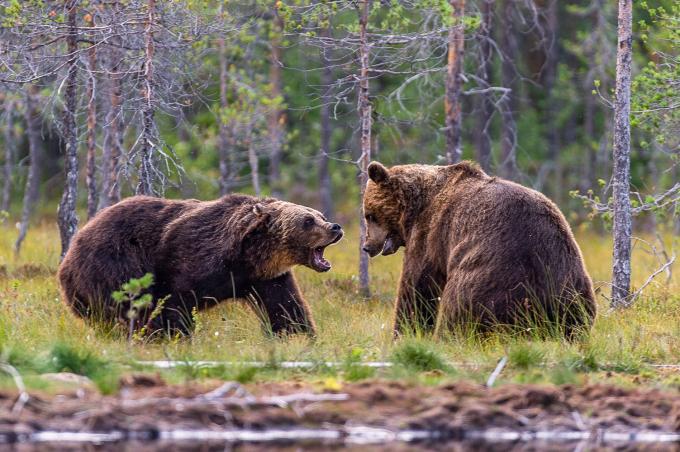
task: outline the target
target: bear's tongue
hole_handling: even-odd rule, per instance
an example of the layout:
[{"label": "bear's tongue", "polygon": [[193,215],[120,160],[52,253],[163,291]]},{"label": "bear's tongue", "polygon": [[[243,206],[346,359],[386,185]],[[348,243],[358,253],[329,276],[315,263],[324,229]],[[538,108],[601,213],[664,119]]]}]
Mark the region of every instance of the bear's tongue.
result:
[{"label": "bear's tongue", "polygon": [[318,269],[323,271],[327,271],[331,268],[331,264],[323,257],[324,249],[323,247],[318,247],[313,250],[313,266]]}]

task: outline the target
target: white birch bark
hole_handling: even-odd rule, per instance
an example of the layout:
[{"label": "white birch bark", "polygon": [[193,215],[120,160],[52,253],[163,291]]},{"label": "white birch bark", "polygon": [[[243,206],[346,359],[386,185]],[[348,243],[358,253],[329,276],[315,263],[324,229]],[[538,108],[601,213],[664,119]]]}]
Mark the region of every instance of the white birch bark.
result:
[{"label": "white birch bark", "polygon": [[[369,97],[369,54],[370,50],[367,33],[368,18],[372,0],[362,0],[359,4],[360,44],[359,48],[360,68],[359,90],[358,97],[358,109],[360,120],[361,144],[361,154],[359,159],[360,179],[360,196],[362,200],[364,195],[368,177],[367,169],[371,159],[371,125],[372,119],[371,112],[372,108]],[[369,277],[369,255],[363,251],[362,246],[366,238],[367,228],[363,212],[360,215],[359,273],[360,291],[362,295],[366,297],[370,296]]]},{"label": "white birch bark", "polygon": [[632,223],[630,196],[630,104],[632,49],[632,0],[619,0],[618,23],[618,35],[614,116],[613,162],[614,164],[612,181],[613,203],[613,262],[611,303],[612,307],[626,307],[630,294],[631,264],[631,245]]}]

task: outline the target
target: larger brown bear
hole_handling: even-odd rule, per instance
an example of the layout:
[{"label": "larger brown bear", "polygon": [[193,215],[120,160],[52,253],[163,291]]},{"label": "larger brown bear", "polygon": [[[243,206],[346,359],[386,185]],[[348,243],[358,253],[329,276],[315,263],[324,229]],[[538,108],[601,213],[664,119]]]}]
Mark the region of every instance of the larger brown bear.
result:
[{"label": "larger brown bear", "polygon": [[58,275],[65,300],[79,316],[109,321],[123,320],[129,306],[122,306],[111,298],[111,294],[132,278],[137,278],[149,272],[156,276],[151,291],[154,302],[167,297],[159,316],[149,320],[154,305],[143,311],[135,327],[148,324],[151,330],[188,333],[192,330],[192,311],[204,309],[226,299],[247,297],[255,306],[255,310],[274,333],[297,332],[315,334],[315,326],[308,306],[299,290],[291,270],[294,265],[304,265],[322,273],[332,268],[323,255],[325,248],[341,239],[343,232],[340,225],[326,221],[322,214],[310,208],[270,198],[260,199],[245,195],[229,195],[214,201],[171,200],[140,196],[132,197],[102,211],[77,234],[59,269]]},{"label": "larger brown bear", "polygon": [[368,166],[369,182],[366,188],[363,207],[368,228],[364,249],[370,256],[393,254],[401,246],[405,247],[404,263],[396,303],[395,336],[407,330],[434,330],[438,333],[469,324],[485,332],[500,325],[525,330],[543,325],[571,337],[590,328],[596,311],[594,292],[578,246],[565,219],[555,204],[538,192],[509,181],[486,175],[477,165],[467,162],[446,166],[414,165],[395,166],[388,169],[376,161]]}]

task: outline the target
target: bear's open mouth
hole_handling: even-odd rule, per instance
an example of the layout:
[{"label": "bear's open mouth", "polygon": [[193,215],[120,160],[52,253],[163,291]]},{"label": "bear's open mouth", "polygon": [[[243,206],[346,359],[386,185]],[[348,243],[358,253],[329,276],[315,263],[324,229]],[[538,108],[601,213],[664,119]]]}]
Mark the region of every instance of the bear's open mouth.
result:
[{"label": "bear's open mouth", "polygon": [[324,252],[327,247],[333,244],[338,242],[343,236],[343,232],[339,231],[333,239],[328,243],[324,245],[316,247],[311,249],[310,263],[310,267],[317,271],[321,272],[325,272],[331,269],[331,263],[323,257]]},{"label": "bear's open mouth", "polygon": [[331,265],[329,261],[325,259],[323,255],[326,247],[322,246],[323,247],[317,247],[312,250],[312,254],[311,265],[314,269],[318,271],[323,272],[327,271],[331,269]]}]

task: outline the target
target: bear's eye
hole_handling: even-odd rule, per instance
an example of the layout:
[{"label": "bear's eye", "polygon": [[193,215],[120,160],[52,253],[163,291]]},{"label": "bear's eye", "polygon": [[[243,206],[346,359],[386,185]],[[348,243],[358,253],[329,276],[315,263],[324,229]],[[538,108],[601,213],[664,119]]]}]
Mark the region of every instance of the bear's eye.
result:
[{"label": "bear's eye", "polygon": [[374,216],[375,215],[369,214],[368,213],[365,217],[366,221],[371,222],[375,222],[376,220]]},{"label": "bear's eye", "polygon": [[315,221],[313,217],[307,217],[304,221],[303,225],[304,225],[305,228],[308,228],[314,225]]}]

